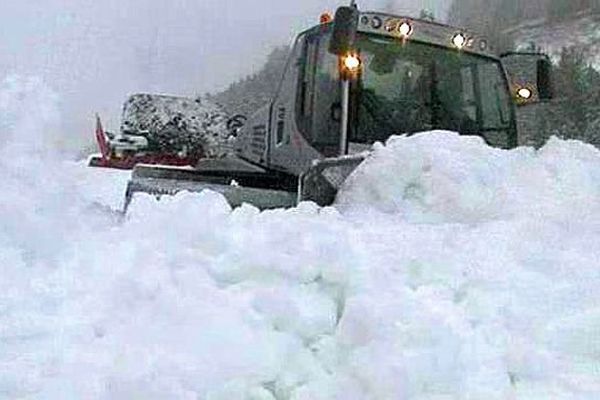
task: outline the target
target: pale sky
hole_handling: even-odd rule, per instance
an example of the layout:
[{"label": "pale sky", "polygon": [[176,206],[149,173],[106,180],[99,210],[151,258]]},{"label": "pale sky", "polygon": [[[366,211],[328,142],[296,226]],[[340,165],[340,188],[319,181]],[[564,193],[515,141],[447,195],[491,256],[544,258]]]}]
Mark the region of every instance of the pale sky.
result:
[{"label": "pale sky", "polygon": [[[93,114],[98,112],[105,117],[110,128],[117,129],[121,106],[128,94],[139,91],[192,95],[223,88],[232,81],[257,69],[272,46],[290,42],[295,33],[316,23],[321,12],[327,10],[332,11],[343,2],[331,0],[305,0],[292,2],[269,0],[47,0],[3,0],[0,16],[0,78],[13,74],[40,77],[57,92],[61,100],[63,129],[72,136],[74,145],[92,136]],[[422,8],[434,9],[438,16],[445,14],[448,0],[371,0],[358,2],[360,9],[381,9],[391,5],[397,13],[416,14]]]}]

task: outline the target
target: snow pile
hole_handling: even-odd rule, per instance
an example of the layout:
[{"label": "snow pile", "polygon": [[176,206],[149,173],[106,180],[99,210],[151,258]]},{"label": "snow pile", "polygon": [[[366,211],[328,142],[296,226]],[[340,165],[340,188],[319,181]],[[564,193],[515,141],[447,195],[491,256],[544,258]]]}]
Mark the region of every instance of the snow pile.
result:
[{"label": "snow pile", "polygon": [[562,215],[579,218],[600,212],[600,166],[599,151],[592,146],[573,141],[561,141],[553,137],[541,151],[523,147],[509,152],[484,145],[482,139],[476,136],[462,137],[448,132],[438,131],[410,137],[392,137],[385,146],[378,144],[374,147],[374,155],[358,167],[345,183],[338,197],[338,205],[349,208],[370,207],[389,213],[400,214],[413,221],[460,222],[467,223],[498,219],[506,220],[523,216],[545,217]]},{"label": "snow pile", "polygon": [[67,177],[52,144],[59,137],[54,129],[59,118],[57,96],[39,80],[10,77],[2,82],[0,93],[0,136],[2,140],[0,147],[0,222],[0,266],[2,277],[0,281],[0,399],[37,398],[44,378],[53,374],[65,350],[62,333],[69,316],[63,313],[64,281],[70,278],[63,274],[61,267],[69,252],[77,249],[78,241],[90,236],[84,229],[87,223],[93,223],[93,219],[84,222],[79,207],[83,205],[76,185]]},{"label": "snow pile", "polygon": [[124,206],[124,200],[127,184],[131,177],[131,171],[105,168],[92,168],[88,167],[88,160],[75,162],[65,162],[61,167],[67,170],[70,179],[73,184],[77,185],[79,194],[84,202],[85,207],[92,206],[98,208],[103,208],[107,210],[118,211],[122,210]]},{"label": "snow pile", "polygon": [[[539,152],[523,148],[511,152],[488,149],[481,141],[442,132],[392,139],[357,170],[334,208],[319,208],[307,202],[294,209],[260,212],[249,205],[232,210],[220,195],[207,191],[200,194],[183,193],[157,202],[150,196],[137,196],[125,221],[119,222],[91,204],[100,201],[113,205],[119,190],[106,190],[108,179],[96,179],[99,170],[55,163],[51,185],[46,170],[27,170],[17,179],[10,176],[19,168],[3,159],[0,207],[0,269],[0,399],[246,399],[251,400],[300,399],[596,399],[600,393],[600,304],[597,293],[600,282],[600,220],[597,177],[600,153],[582,144],[556,140]],[[7,123],[3,112],[2,137],[10,136],[21,124]],[[30,113],[20,108],[10,117],[13,122]],[[123,187],[120,174],[112,184]]]}]

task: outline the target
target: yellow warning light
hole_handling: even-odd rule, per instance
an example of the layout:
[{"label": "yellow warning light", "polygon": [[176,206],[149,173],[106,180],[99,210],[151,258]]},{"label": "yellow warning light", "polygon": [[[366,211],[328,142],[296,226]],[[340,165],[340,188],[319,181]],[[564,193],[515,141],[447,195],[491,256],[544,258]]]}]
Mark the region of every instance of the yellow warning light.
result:
[{"label": "yellow warning light", "polygon": [[360,68],[361,62],[357,55],[350,54],[350,55],[345,56],[343,60],[344,67],[350,72],[354,72]]},{"label": "yellow warning light", "polygon": [[329,23],[333,21],[333,19],[332,15],[328,12],[325,12],[321,14],[320,19],[320,24],[325,24]]},{"label": "yellow warning light", "polygon": [[458,49],[462,49],[467,43],[467,38],[462,33],[458,33],[452,38],[452,42]]}]

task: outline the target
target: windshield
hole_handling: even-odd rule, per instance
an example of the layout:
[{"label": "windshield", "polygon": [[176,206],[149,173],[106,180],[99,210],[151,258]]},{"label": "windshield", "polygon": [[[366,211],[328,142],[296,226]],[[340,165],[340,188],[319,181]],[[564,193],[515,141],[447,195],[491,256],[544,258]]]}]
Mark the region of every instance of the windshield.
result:
[{"label": "windshield", "polygon": [[353,133],[352,141],[366,143],[385,139],[393,134],[409,133],[437,129],[447,129],[466,134],[482,134],[491,144],[502,145],[508,141],[507,133],[510,126],[510,114],[509,98],[499,61],[449,49],[414,42],[404,43],[391,39],[363,35],[359,37],[358,46],[363,64],[362,76],[358,84],[357,128]]},{"label": "windshield", "polygon": [[[501,147],[512,147],[515,140],[511,114],[510,97],[500,62],[494,59],[413,41],[403,42],[397,39],[365,34],[358,34],[357,46],[363,65],[360,77],[352,86],[350,143],[370,144],[376,141],[385,141],[389,136],[438,129],[452,130],[465,134],[481,135],[491,145]],[[340,86],[337,57],[328,52],[330,32],[318,31],[307,36],[304,44],[303,61],[303,70],[297,104],[297,122],[300,130],[313,146],[324,154],[336,154],[339,150],[339,132]]]}]

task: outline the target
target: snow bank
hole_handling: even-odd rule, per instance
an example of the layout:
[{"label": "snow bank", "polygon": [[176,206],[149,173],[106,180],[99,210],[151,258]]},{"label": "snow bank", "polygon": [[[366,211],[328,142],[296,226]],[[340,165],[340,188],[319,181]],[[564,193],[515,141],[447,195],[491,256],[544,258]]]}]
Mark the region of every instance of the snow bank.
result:
[{"label": "snow bank", "polygon": [[[578,143],[555,140],[539,152],[523,148],[510,152],[489,149],[479,141],[439,132],[428,135],[393,139],[357,170],[340,196],[337,208],[319,208],[307,202],[294,209],[260,212],[249,205],[232,210],[221,196],[213,192],[185,193],[157,202],[149,196],[137,196],[125,221],[118,222],[91,204],[104,201],[113,206],[117,190],[105,190],[110,183],[97,172],[58,162],[43,169],[22,171],[3,158],[0,206],[0,269],[0,398],[47,399],[362,399],[596,399],[600,393],[600,304],[597,293],[600,282],[600,214],[598,210],[598,151]],[[2,138],[14,134],[20,125],[7,122],[2,112]],[[18,109],[9,117],[18,121],[27,110]],[[121,188],[120,174],[111,184]]]},{"label": "snow bank", "polygon": [[598,149],[576,141],[561,141],[553,137],[541,151],[523,147],[510,152],[485,146],[479,137],[463,137],[450,132],[438,131],[409,137],[392,137],[385,146],[379,144],[374,147],[374,155],[360,166],[347,180],[338,197],[338,205],[344,208],[370,207],[387,213],[400,214],[413,221],[460,222],[479,222],[492,219],[508,219],[531,215],[541,218],[561,215],[579,218],[589,214],[597,214],[600,210],[600,159]]}]

